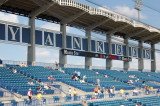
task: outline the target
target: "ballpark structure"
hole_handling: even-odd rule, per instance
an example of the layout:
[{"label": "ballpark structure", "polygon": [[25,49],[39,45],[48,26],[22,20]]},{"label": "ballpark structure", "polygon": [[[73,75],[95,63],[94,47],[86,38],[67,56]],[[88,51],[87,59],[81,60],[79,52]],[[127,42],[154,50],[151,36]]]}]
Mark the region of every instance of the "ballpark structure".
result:
[{"label": "ballpark structure", "polygon": [[[130,70],[130,63],[132,57],[138,58],[138,69],[143,72],[144,68],[144,58],[151,60],[151,71],[156,72],[155,44],[160,41],[160,30],[154,27],[145,24],[114,12],[110,10],[103,10],[96,8],[71,0],[0,0],[0,10],[4,12],[12,13],[28,17],[29,19],[29,26],[0,21],[0,42],[6,42],[18,44],[22,44],[28,46],[28,50],[27,65],[35,65],[35,47],[38,46],[56,48],[58,48],[60,52],[59,60],[60,66],[64,67],[67,63],[67,55],[85,56],[85,67],[89,69],[92,65],[92,57],[94,57],[106,59],[106,69],[112,69],[112,61],[115,59],[124,61],[124,70]],[[60,32],[53,31],[39,28],[35,28],[35,19],[39,19],[60,24]],[[66,32],[66,26],[71,26],[85,30],[86,36],[82,36],[68,35]],[[102,40],[92,39],[91,33],[92,31],[101,33],[106,34],[106,39]],[[124,38],[124,44],[119,44],[115,42],[112,42],[111,37],[115,35],[120,36]],[[139,41],[138,47],[129,44],[129,39],[133,39]],[[145,48],[142,43],[147,43],[151,44],[151,48]]]}]

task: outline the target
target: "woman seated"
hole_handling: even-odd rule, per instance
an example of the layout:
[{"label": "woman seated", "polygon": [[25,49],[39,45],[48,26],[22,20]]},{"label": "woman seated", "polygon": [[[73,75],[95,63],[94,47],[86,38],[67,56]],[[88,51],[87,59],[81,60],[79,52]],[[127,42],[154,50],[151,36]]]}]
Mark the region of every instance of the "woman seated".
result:
[{"label": "woman seated", "polygon": [[34,85],[34,83],[30,80],[28,83],[28,85]]}]

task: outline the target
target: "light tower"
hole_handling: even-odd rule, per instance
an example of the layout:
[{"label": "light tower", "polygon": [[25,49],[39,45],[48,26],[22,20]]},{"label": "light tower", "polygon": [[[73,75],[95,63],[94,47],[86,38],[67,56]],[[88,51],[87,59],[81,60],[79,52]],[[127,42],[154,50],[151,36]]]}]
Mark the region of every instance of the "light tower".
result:
[{"label": "light tower", "polygon": [[135,8],[138,12],[138,21],[140,21],[140,12],[142,9],[142,4],[143,0],[135,0]]}]

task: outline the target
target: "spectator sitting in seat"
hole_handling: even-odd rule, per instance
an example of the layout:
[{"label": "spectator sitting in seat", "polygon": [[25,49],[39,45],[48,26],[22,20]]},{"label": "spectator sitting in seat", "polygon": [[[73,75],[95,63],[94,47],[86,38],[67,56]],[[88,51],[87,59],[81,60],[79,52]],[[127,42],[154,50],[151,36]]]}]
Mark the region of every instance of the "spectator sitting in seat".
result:
[{"label": "spectator sitting in seat", "polygon": [[51,89],[51,86],[47,84],[44,84],[44,88],[47,89]]},{"label": "spectator sitting in seat", "polygon": [[43,87],[39,86],[36,88],[37,92],[42,92],[42,88]]},{"label": "spectator sitting in seat", "polygon": [[158,88],[157,93],[160,93],[160,88]]},{"label": "spectator sitting in seat", "polygon": [[109,86],[108,91],[108,92],[110,99],[112,97],[111,88]]},{"label": "spectator sitting in seat", "polygon": [[54,79],[51,74],[48,78],[48,79],[51,85],[52,84],[53,84]]},{"label": "spectator sitting in seat", "polygon": [[86,77],[87,79],[86,75],[84,75],[82,81],[85,82]]},{"label": "spectator sitting in seat", "polygon": [[37,95],[37,99],[41,99],[42,98],[42,94],[39,92]]},{"label": "spectator sitting in seat", "polygon": [[103,86],[100,91],[101,91],[102,95],[105,91],[105,88]]},{"label": "spectator sitting in seat", "polygon": [[136,82],[140,82],[140,80],[138,79],[136,80],[134,81]]},{"label": "spectator sitting in seat", "polygon": [[75,75],[77,76],[77,71],[75,69],[74,74]]},{"label": "spectator sitting in seat", "polygon": [[145,85],[146,83],[146,81],[144,81],[143,80],[142,85]]},{"label": "spectator sitting in seat", "polygon": [[106,78],[108,78],[108,75],[106,74],[103,76]]},{"label": "spectator sitting in seat", "polygon": [[20,63],[19,66],[22,67],[22,63]]},{"label": "spectator sitting in seat", "polygon": [[23,67],[26,67],[27,66],[24,62],[23,65]]},{"label": "spectator sitting in seat", "polygon": [[114,77],[112,81],[116,81],[116,77],[115,79]]},{"label": "spectator sitting in seat", "polygon": [[99,74],[96,70],[95,73],[95,74]]},{"label": "spectator sitting in seat", "polygon": [[14,67],[12,70],[12,73],[17,73],[17,71]]},{"label": "spectator sitting in seat", "polygon": [[134,85],[134,84],[133,80],[128,80],[128,82],[126,83],[133,85]]},{"label": "spectator sitting in seat", "polygon": [[95,96],[98,96],[98,90],[99,92],[98,85],[95,89],[94,87]]},{"label": "spectator sitting in seat", "polygon": [[142,106],[139,104],[139,103],[135,105],[137,106]]},{"label": "spectator sitting in seat", "polygon": [[113,94],[115,94],[115,87],[113,85],[112,90],[113,88]]},{"label": "spectator sitting in seat", "polygon": [[135,89],[133,91],[133,96],[137,96],[138,95],[138,91],[139,90]]},{"label": "spectator sitting in seat", "polygon": [[79,80],[78,79],[76,74],[72,75],[72,78],[71,79],[75,81]]},{"label": "spectator sitting in seat", "polygon": [[80,80],[81,83],[85,83],[85,79],[87,78],[85,74],[82,79],[83,80]]},{"label": "spectator sitting in seat", "polygon": [[70,89],[72,88],[69,88],[68,93],[71,97],[72,90]]},{"label": "spectator sitting in seat", "polygon": [[77,73],[77,78],[80,79],[81,72],[79,70]]},{"label": "spectator sitting in seat", "polygon": [[75,102],[77,99],[77,92],[75,88],[73,92],[74,100]]},{"label": "spectator sitting in seat", "polygon": [[100,79],[98,77],[97,82],[98,87],[100,87]]},{"label": "spectator sitting in seat", "polygon": [[44,88],[47,89],[48,89],[48,88],[47,84],[44,84]]},{"label": "spectator sitting in seat", "polygon": [[147,95],[151,92],[150,91],[149,86],[146,86],[145,89],[146,96]]},{"label": "spectator sitting in seat", "polygon": [[129,75],[129,78],[136,78],[136,76],[134,75]]},{"label": "spectator sitting in seat", "polygon": [[123,73],[129,73],[127,71],[123,71]]},{"label": "spectator sitting in seat", "polygon": [[120,89],[121,98],[122,97],[124,96],[124,89]]},{"label": "spectator sitting in seat", "polygon": [[152,75],[148,74],[146,75],[149,77]]},{"label": "spectator sitting in seat", "polygon": [[82,104],[82,106],[88,106],[88,105],[87,101],[83,101]]},{"label": "spectator sitting in seat", "polygon": [[41,104],[42,100],[42,95],[39,91],[36,97],[37,99],[36,103],[37,101],[37,105]]},{"label": "spectator sitting in seat", "polygon": [[29,80],[27,84],[30,85],[34,85],[34,84],[30,79],[30,82]]},{"label": "spectator sitting in seat", "polygon": [[20,67],[26,67],[26,64],[22,62],[22,63],[19,64]]}]

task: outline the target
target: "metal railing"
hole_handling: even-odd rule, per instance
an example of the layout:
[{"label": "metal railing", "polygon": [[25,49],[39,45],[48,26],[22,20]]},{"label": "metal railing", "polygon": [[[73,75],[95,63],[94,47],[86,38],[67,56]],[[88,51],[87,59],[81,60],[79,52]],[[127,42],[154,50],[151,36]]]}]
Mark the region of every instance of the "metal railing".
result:
[{"label": "metal railing", "polygon": [[[49,67],[54,69],[55,67],[56,69],[56,64],[54,63],[50,63],[40,62],[36,62],[35,65],[38,66]],[[25,61],[19,61],[7,60],[3,60],[3,64],[5,64],[18,65],[22,63],[27,64],[27,62]],[[68,68],[85,68],[85,65],[78,65],[70,64],[66,64],[65,67]],[[91,69],[106,69],[106,67],[102,66],[91,66]],[[112,67],[112,70],[119,70],[117,71],[121,70],[125,70],[123,68],[117,67]],[[128,70],[133,71],[137,71],[138,69],[139,68],[135,69],[137,68],[131,68]],[[145,72],[150,72],[152,71],[148,69],[144,69]],[[160,70],[155,70],[158,72],[160,72]]]},{"label": "metal railing", "polygon": [[1,94],[0,93],[0,98],[13,97],[14,97],[14,94],[12,92],[8,91],[6,91],[0,90]]},{"label": "metal railing", "polygon": [[14,65],[18,65],[22,63],[28,64],[27,63],[26,61],[19,61],[7,60],[3,60],[3,64],[9,64]]},{"label": "metal railing", "polygon": [[[133,96],[133,92],[128,92],[127,94],[127,92],[123,94],[119,93],[117,93],[114,95],[113,96],[108,94],[104,94],[104,96],[99,96],[102,94],[96,95],[98,96],[94,95],[89,95],[91,96],[83,95],[73,96],[63,97],[53,98],[55,97],[51,98],[45,98],[43,97],[39,99],[35,98],[33,98],[30,102],[29,100],[25,100],[21,102],[16,102],[16,104],[15,102],[16,106],[41,106],[55,104],[59,104],[68,103],[66,102],[71,103],[72,101],[72,103],[76,101],[80,101],[78,102],[81,103],[81,101],[92,100],[93,98],[95,102],[96,99],[97,101],[103,99],[104,101],[104,99],[108,100],[110,98],[115,98],[111,100],[115,101],[113,100],[117,98],[120,99],[126,99],[127,101],[127,98],[132,98],[144,96],[159,96],[159,94],[155,91],[150,91],[147,95],[145,91],[140,91],[142,92],[138,92],[135,96],[135,93]],[[14,104],[12,103],[6,103],[5,106],[11,106]]]}]

